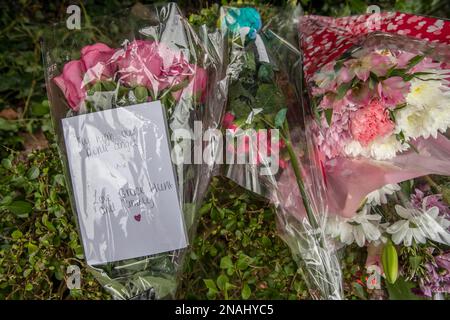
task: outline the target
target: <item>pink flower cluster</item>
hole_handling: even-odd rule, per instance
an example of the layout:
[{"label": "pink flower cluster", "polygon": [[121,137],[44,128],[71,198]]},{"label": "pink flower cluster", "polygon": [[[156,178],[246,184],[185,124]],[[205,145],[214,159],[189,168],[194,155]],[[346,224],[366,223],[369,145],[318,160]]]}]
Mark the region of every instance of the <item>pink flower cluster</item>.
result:
[{"label": "pink flower cluster", "polygon": [[[181,51],[176,51],[161,43],[145,40],[135,40],[127,44],[125,48],[113,49],[102,43],[85,46],[81,51],[81,56],[79,60],[73,60],[65,64],[61,74],[53,79],[65,96],[71,109],[78,110],[81,103],[86,97],[88,86],[97,81],[106,80],[116,81],[121,85],[129,87],[144,86],[153,92],[155,98],[164,90],[172,90],[171,94],[178,101],[184,93],[196,95],[201,103],[205,100],[207,77],[206,70],[194,64],[190,64]],[[175,88],[180,87],[177,91],[171,89]],[[178,85],[186,82],[182,87]]]},{"label": "pink flower cluster", "polygon": [[430,58],[425,58],[408,70],[410,61],[417,55],[408,52],[400,51],[374,51],[366,53],[359,52],[349,59],[338,62],[334,61],[326,65],[313,76],[312,94],[320,100],[318,104],[320,110],[332,109],[331,124],[324,111],[321,121],[323,130],[318,138],[320,150],[329,158],[333,158],[341,154],[345,146],[351,141],[358,141],[364,148],[378,138],[382,138],[393,134],[395,129],[395,123],[391,116],[389,111],[394,109],[405,103],[406,97],[410,90],[411,84],[397,73],[392,73],[393,69],[406,70],[405,75],[425,70],[436,66]]}]

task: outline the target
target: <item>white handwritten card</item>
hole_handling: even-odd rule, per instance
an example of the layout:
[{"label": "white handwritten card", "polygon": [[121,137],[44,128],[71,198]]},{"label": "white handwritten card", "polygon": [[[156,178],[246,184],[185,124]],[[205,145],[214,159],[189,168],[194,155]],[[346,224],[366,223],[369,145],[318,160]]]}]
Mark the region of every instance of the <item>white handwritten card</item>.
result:
[{"label": "white handwritten card", "polygon": [[187,240],[182,212],[180,208],[170,151],[168,135],[164,111],[160,101],[91,113],[63,119],[62,122],[75,203],[85,255],[88,264],[93,265],[151,255],[187,247]]}]

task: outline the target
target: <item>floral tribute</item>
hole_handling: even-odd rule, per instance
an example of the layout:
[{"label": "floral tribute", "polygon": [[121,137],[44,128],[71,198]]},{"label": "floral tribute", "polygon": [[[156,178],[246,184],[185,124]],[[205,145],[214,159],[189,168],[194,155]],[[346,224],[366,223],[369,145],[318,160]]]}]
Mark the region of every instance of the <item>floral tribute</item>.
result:
[{"label": "floral tribute", "polygon": [[[345,251],[347,257],[341,264],[343,276],[355,280],[351,287],[346,289],[346,294],[363,298],[415,299],[420,298],[445,298],[450,292],[448,257],[450,250],[450,134],[450,76],[449,63],[450,25],[448,21],[397,13],[384,13],[373,16],[367,15],[334,19],[325,17],[309,16],[302,17],[300,25],[301,43],[305,60],[304,70],[309,93],[312,115],[308,126],[313,130],[312,139],[320,164],[326,192],[325,205],[329,211],[325,232],[334,244],[333,249]],[[366,268],[351,268],[356,256]]]}]

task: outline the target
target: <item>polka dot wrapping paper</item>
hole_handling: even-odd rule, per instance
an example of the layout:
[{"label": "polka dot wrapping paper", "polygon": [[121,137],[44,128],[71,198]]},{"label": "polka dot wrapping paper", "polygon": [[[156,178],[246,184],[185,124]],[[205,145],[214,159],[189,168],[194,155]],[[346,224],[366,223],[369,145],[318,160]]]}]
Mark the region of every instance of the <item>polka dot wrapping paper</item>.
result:
[{"label": "polka dot wrapping paper", "polygon": [[304,58],[304,70],[306,78],[310,78],[312,74],[329,62],[340,57],[344,53],[353,46],[359,43],[361,39],[372,33],[380,32],[405,36],[436,43],[450,44],[450,21],[428,17],[396,12],[384,12],[386,13],[361,15],[338,18],[310,15],[302,16],[299,21],[300,43]]}]

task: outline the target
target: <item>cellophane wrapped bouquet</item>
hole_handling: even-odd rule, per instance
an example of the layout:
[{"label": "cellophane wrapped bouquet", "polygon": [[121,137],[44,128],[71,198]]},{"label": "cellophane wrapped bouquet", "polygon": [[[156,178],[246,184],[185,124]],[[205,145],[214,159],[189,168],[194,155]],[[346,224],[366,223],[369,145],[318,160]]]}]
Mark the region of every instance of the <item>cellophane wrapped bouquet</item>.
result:
[{"label": "cellophane wrapped bouquet", "polygon": [[400,13],[383,13],[341,18],[302,16],[299,23],[300,44],[304,57],[304,68],[312,118],[307,125],[319,162],[326,191],[323,200],[328,212],[326,235],[332,240],[330,250],[340,250],[344,255],[341,265],[356,264],[344,270],[347,296],[378,299],[444,298],[450,293],[450,142],[449,138],[450,116],[450,22],[442,20]]},{"label": "cellophane wrapped bouquet", "polygon": [[82,25],[80,30],[69,30],[64,26],[56,26],[45,41],[44,54],[48,92],[57,140],[61,153],[74,214],[78,223],[85,259],[99,282],[117,299],[158,299],[174,297],[184,254],[195,225],[195,213],[209,180],[208,170],[188,159],[192,154],[192,133],[195,121],[204,120],[207,103],[208,74],[213,69],[200,41],[175,3],[150,6],[138,5],[118,16],[93,19]]},{"label": "cellophane wrapped bouquet", "polygon": [[223,7],[221,11],[220,24],[222,39],[221,47],[223,60],[223,76],[216,91],[225,92],[225,105],[222,125],[225,138],[223,149],[225,156],[218,158],[223,160],[221,173],[251,191],[271,199],[276,206],[280,235],[288,243],[304,274],[313,297],[325,299],[339,299],[342,295],[340,271],[335,254],[328,251],[324,230],[326,215],[321,198],[323,188],[312,149],[306,138],[307,133],[303,125],[308,116],[309,110],[303,108],[302,97],[300,93],[302,72],[300,52],[280,36],[268,28],[264,28],[259,14],[254,8],[242,7]]}]

